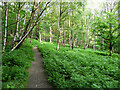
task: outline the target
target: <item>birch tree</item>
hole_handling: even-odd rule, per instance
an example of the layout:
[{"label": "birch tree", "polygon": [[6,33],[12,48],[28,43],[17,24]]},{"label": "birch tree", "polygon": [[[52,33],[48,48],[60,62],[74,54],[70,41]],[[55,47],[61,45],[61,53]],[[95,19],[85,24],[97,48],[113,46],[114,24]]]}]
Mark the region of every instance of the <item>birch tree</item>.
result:
[{"label": "birch tree", "polygon": [[2,52],[6,51],[5,50],[6,43],[7,39],[7,20],[8,16],[7,18],[8,14],[8,2],[6,2],[6,3],[5,16],[5,30],[4,37],[3,50]]},{"label": "birch tree", "polygon": [[[28,28],[32,19],[34,18],[34,15],[35,13],[38,9],[40,5],[40,3],[39,3],[35,6],[35,4],[33,6],[32,12],[30,17],[27,23],[25,28],[24,31],[22,38],[15,47],[12,48],[10,52],[11,52],[17,48],[19,48],[22,44],[24,42],[25,39],[30,33],[38,23],[42,14],[43,14],[47,7],[47,8],[50,2],[48,2],[45,4],[45,7],[42,10],[39,15],[36,17],[35,23],[33,24],[33,26],[29,29],[29,31],[27,32]],[[35,3],[35,2],[34,2]],[[35,8],[36,7],[36,8]]]}]

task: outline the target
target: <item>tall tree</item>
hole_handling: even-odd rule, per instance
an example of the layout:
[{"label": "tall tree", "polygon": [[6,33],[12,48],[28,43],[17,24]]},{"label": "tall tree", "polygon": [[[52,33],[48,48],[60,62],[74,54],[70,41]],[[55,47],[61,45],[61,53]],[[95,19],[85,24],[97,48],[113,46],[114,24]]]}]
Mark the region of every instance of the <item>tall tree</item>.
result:
[{"label": "tall tree", "polygon": [[[42,10],[39,15],[36,17],[35,23],[33,25],[29,30],[27,33],[28,27],[29,27],[31,20],[34,18],[34,15],[37,9],[37,11],[40,5],[40,3],[39,3],[35,6],[35,1],[33,6],[31,15],[26,25],[25,29],[24,30],[23,36],[22,39],[18,43],[16,46],[12,48],[10,52],[11,52],[17,48],[19,48],[22,44],[24,42],[25,39],[30,33],[33,29],[36,26],[40,19],[40,17],[46,9],[48,7],[48,5],[50,2],[48,2],[45,4],[45,7]],[[36,8],[35,8],[36,7]]]},{"label": "tall tree", "polygon": [[68,11],[69,15],[69,46],[71,49],[71,30],[70,17],[70,10],[71,12],[70,8],[70,4],[69,2],[69,7]]},{"label": "tall tree", "polygon": [[2,52],[6,51],[5,50],[6,43],[7,39],[7,26],[8,14],[8,2],[6,2],[5,6],[6,4],[5,15],[5,29],[4,33],[5,31],[4,37],[3,50]]}]

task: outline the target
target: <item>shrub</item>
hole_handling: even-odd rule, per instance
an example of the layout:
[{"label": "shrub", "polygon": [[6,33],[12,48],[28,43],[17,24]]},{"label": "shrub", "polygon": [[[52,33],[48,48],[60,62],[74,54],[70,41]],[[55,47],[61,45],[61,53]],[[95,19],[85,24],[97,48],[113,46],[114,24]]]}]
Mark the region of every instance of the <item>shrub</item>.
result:
[{"label": "shrub", "polygon": [[28,77],[28,73],[27,70],[31,65],[31,61],[32,61],[35,59],[33,58],[34,54],[32,48],[33,47],[29,44],[24,43],[20,48],[15,50],[9,54],[10,53],[5,52],[2,58],[2,67],[3,71],[2,74],[3,88],[24,88],[25,82],[27,82]]},{"label": "shrub", "polygon": [[107,55],[106,53],[97,51],[89,50],[85,50],[77,48],[76,48],[73,50],[72,50],[67,47],[60,47],[60,49],[58,52],[56,49],[56,45],[45,42],[42,42],[41,44],[34,40],[33,43],[36,43],[38,47],[41,54],[42,52],[45,69],[49,76],[49,82],[53,83],[54,86],[60,88],[117,88],[118,86],[118,77],[119,73],[118,66],[118,60],[117,56],[116,58],[108,56]]}]

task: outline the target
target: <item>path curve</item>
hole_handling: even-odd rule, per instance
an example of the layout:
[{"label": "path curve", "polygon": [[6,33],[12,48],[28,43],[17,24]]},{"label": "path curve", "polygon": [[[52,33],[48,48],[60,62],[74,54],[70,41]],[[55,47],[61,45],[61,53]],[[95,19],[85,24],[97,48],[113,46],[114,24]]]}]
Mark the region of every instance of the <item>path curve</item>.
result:
[{"label": "path curve", "polygon": [[34,58],[34,62],[33,60],[32,65],[30,69],[29,70],[29,77],[28,88],[52,88],[52,87],[48,82],[48,78],[46,73],[45,73],[43,64],[42,57],[40,53],[41,52],[39,52],[37,47],[34,47],[33,50],[35,55]]}]

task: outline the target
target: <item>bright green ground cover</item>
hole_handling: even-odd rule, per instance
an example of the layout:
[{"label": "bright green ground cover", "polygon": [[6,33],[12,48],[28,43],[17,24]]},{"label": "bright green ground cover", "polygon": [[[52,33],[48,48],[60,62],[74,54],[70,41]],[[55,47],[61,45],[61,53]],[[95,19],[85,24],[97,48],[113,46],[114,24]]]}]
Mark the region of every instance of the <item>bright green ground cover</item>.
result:
[{"label": "bright green ground cover", "polygon": [[47,42],[42,42],[41,45],[38,41],[34,40],[32,42],[33,45],[37,45],[39,49],[43,56],[43,59],[46,71],[48,73],[49,77],[49,82],[51,82],[55,87],[64,88],[103,88],[117,88],[118,86],[118,76],[119,72],[118,65],[118,55],[116,54],[113,55],[113,57],[107,56],[105,56],[109,54],[107,53],[102,52],[98,51],[95,51],[91,49],[84,50],[79,48],[75,48],[74,50],[69,49],[69,47],[65,47],[65,48],[60,46],[60,50],[58,51],[56,51],[56,44],[51,44]]},{"label": "bright green ground cover", "polygon": [[27,71],[28,69],[31,65],[31,61],[35,60],[34,59],[33,56],[34,58],[34,53],[32,49],[33,47],[29,44],[24,43],[19,49],[15,50],[9,54],[10,53],[8,53],[10,47],[8,45],[6,50],[7,52],[5,52],[2,58],[2,87],[5,88],[24,88],[27,83],[28,77],[28,73]]},{"label": "bright green ground cover", "polygon": [[[2,58],[2,66],[3,72],[2,74],[3,88],[24,88],[26,83],[27,83],[28,77],[28,73],[27,71],[28,69],[31,65],[31,61],[35,59],[33,59],[34,54],[32,48],[37,45],[39,49],[43,56],[43,58],[45,69],[49,76],[49,82],[51,82],[55,87],[64,88],[72,88],[72,87],[76,88],[80,88],[85,87],[85,88],[89,87],[96,88],[114,88],[118,87],[118,81],[119,77],[118,76],[119,72],[118,67],[118,56],[119,55],[115,54],[111,57],[106,55],[110,54],[106,52],[95,51],[91,49],[84,50],[82,49],[76,48],[73,50],[69,49],[69,47],[65,47],[65,48],[60,46],[60,50],[58,51],[56,51],[56,44],[51,44],[47,42],[42,42],[41,44],[36,40],[32,40],[32,44],[28,43],[29,44],[24,43],[20,49],[18,49],[12,52],[11,54],[5,53],[4,54]],[[10,49],[9,45],[6,50],[6,51]]]}]

